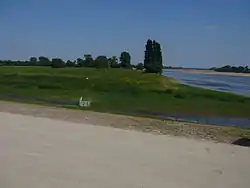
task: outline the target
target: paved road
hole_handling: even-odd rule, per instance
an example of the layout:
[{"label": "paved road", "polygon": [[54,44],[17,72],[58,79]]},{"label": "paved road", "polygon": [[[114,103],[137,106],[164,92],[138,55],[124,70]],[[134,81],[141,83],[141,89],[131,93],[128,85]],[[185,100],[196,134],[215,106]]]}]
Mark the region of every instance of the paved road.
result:
[{"label": "paved road", "polygon": [[162,136],[127,130],[62,121],[36,117],[0,112],[0,188],[97,188],[202,188],[250,188],[250,149],[238,146],[201,141],[184,138],[169,136]]}]

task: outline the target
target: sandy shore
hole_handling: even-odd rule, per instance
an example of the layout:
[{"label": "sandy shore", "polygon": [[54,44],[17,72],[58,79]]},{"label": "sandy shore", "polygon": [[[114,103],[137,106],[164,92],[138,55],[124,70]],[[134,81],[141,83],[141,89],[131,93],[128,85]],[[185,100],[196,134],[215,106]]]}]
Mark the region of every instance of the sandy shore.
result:
[{"label": "sandy shore", "polygon": [[[38,188],[42,187],[51,188],[77,188],[81,187],[96,188],[153,188],[151,187],[164,188],[168,187],[175,188],[209,188],[213,187],[226,188],[249,188],[250,182],[249,176],[250,172],[250,149],[233,145],[223,144],[171,136],[148,134],[141,132],[101,126],[97,126],[86,123],[75,123],[63,120],[67,114],[57,114],[61,120],[14,114],[7,112],[0,112],[0,117],[1,121],[0,128],[0,188]],[[39,110],[33,108],[33,113],[36,114]],[[23,111],[28,110],[27,106],[23,106]],[[113,122],[118,124],[123,122]]]},{"label": "sandy shore", "polygon": [[191,70],[185,69],[167,69],[167,71],[175,71],[188,73],[197,74],[205,74],[220,75],[238,76],[244,76],[249,77],[250,75],[249,73],[241,73],[225,72],[218,72],[210,70],[193,70],[189,69]]}]

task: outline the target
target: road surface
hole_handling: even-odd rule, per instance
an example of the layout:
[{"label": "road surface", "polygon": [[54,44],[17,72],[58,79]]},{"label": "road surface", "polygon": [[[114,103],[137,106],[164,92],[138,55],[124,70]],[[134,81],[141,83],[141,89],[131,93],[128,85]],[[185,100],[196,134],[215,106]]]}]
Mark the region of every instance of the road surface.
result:
[{"label": "road surface", "polygon": [[243,147],[172,136],[161,135],[157,135],[135,131],[93,125],[81,123],[76,123],[32,116],[0,112],[0,188],[7,188],[125,188],[220,188],[250,188],[250,149]]}]

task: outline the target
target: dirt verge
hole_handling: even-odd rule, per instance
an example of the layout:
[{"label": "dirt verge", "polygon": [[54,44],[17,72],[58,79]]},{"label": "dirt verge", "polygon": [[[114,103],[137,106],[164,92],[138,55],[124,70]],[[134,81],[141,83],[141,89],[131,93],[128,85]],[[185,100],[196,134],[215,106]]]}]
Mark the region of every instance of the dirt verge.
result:
[{"label": "dirt verge", "polygon": [[156,134],[166,134],[178,136],[182,136],[194,138],[210,140],[227,143],[231,143],[236,140],[240,138],[250,138],[250,129],[246,129],[233,127],[226,127],[207,125],[203,125],[199,124],[182,122],[167,120],[163,120],[130,116],[109,114],[89,111],[76,110],[56,107],[41,106],[37,105],[16,103],[12,102],[0,101],[0,111],[18,114],[29,115],[39,117],[44,117],[54,119],[64,120],[72,122],[81,123],[87,123],[97,125],[108,126],[117,128],[138,130],[145,132],[150,132]]}]

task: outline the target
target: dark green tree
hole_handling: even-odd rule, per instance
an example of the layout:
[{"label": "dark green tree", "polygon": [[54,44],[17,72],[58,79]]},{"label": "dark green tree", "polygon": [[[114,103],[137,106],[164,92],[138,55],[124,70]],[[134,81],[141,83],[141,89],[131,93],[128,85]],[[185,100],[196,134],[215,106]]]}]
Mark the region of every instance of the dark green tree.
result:
[{"label": "dark green tree", "polygon": [[75,67],[76,65],[75,61],[68,60],[66,63],[66,67]]},{"label": "dark green tree", "polygon": [[118,60],[116,56],[112,56],[112,57],[108,59],[109,63],[109,67],[114,68],[119,68]]},{"label": "dark green tree", "polygon": [[149,73],[157,73],[161,74],[163,69],[162,60],[162,53],[160,44],[154,40],[148,39],[146,44],[145,47],[144,64],[145,71]]},{"label": "dark green tree", "polygon": [[100,55],[102,56],[99,56],[95,59],[94,64],[96,68],[109,68],[109,64],[108,60],[106,56]]},{"label": "dark green tree", "polygon": [[227,65],[219,68],[215,68],[213,69],[212,70],[220,72],[228,72],[243,73],[250,73],[250,68],[249,70],[248,66],[242,67],[244,66],[237,66],[239,67]]},{"label": "dark green tree", "polygon": [[36,57],[30,57],[29,62],[30,65],[38,65],[38,61]]},{"label": "dark green tree", "polygon": [[76,60],[77,64],[77,67],[83,67],[85,62],[84,61],[82,58],[77,58],[77,62]]},{"label": "dark green tree", "polygon": [[91,54],[85,54],[84,57],[85,57],[84,64],[85,67],[93,67],[94,66],[93,62],[94,62],[93,58]]},{"label": "dark green tree", "polygon": [[41,56],[37,59],[39,59],[39,65],[42,66],[50,66],[51,64],[51,60],[50,62],[49,58],[42,56]]},{"label": "dark green tree", "polygon": [[155,73],[157,73],[161,74],[163,69],[162,58],[162,52],[161,47],[159,43],[155,41],[153,41],[153,65],[154,69],[153,67]]},{"label": "dark green tree", "polygon": [[151,73],[153,72],[153,43],[151,39],[148,39],[145,46],[144,59],[144,67],[146,72]]},{"label": "dark green tree", "polygon": [[125,51],[121,53],[120,58],[120,66],[124,68],[131,68],[131,57],[129,53]]},{"label": "dark green tree", "polygon": [[51,67],[54,68],[64,68],[66,65],[64,61],[62,59],[58,58],[53,58],[51,63]]}]

